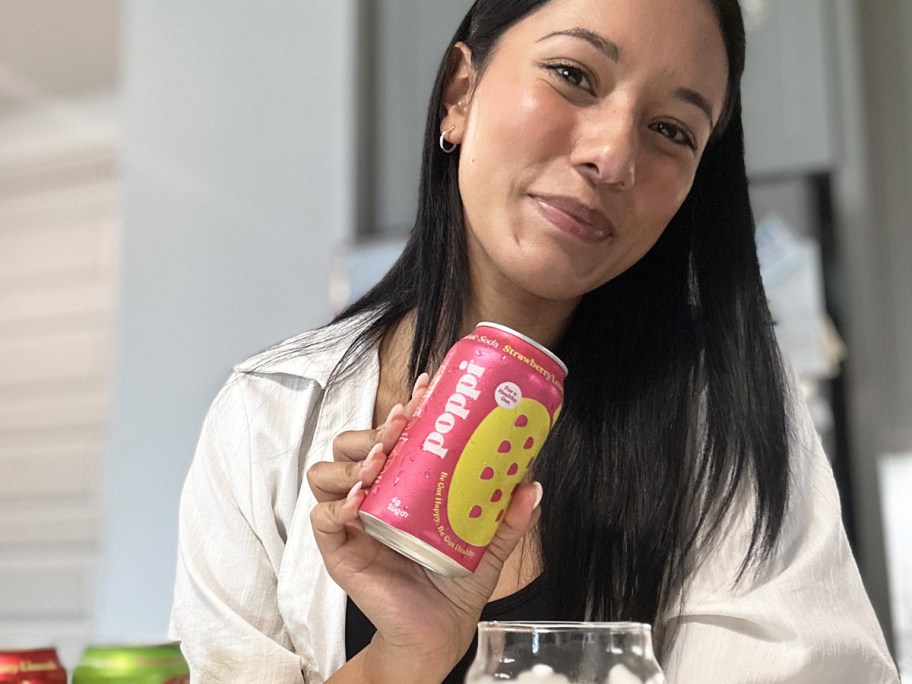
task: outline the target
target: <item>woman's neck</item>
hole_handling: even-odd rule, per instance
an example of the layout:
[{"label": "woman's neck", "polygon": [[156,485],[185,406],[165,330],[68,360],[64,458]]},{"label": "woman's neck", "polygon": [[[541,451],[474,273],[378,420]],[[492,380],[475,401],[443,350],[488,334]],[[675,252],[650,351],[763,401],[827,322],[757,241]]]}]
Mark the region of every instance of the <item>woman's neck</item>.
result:
[{"label": "woman's neck", "polygon": [[508,276],[487,254],[469,232],[467,248],[469,253],[469,274],[470,291],[463,310],[462,335],[468,334],[480,321],[494,322],[514,329],[550,349],[556,346],[569,322],[582,296],[569,299],[547,299],[524,288]]},{"label": "woman's neck", "polygon": [[498,323],[511,328],[531,338],[540,344],[550,349],[554,348],[569,323],[577,302],[552,301],[535,298],[523,299],[514,298],[509,300],[499,297],[489,297],[477,296],[467,305],[463,318],[462,334],[467,334],[480,322],[484,321]]}]

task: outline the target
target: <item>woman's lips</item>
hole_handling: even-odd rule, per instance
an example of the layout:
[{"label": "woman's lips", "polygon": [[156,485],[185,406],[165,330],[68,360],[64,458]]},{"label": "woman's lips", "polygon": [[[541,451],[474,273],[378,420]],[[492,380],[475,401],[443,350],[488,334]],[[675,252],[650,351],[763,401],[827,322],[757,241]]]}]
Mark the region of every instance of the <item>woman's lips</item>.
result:
[{"label": "woman's lips", "polygon": [[591,208],[573,198],[564,196],[554,196],[532,195],[535,204],[541,214],[553,225],[561,231],[588,243],[598,243],[608,238],[613,232],[613,226],[607,217],[601,212]]}]

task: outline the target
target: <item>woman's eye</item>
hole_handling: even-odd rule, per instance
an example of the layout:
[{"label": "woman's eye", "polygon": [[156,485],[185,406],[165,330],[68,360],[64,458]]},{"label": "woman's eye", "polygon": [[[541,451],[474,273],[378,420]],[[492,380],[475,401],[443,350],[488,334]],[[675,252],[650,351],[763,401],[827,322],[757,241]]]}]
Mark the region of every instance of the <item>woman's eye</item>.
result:
[{"label": "woman's eye", "polygon": [[654,130],[675,143],[681,145],[688,147],[693,150],[696,150],[696,144],[692,136],[679,126],[665,122],[659,122],[652,125],[653,130]]},{"label": "woman's eye", "polygon": [[575,66],[567,64],[554,64],[547,67],[560,78],[575,87],[585,89],[591,91],[592,86],[589,79],[583,70]]}]

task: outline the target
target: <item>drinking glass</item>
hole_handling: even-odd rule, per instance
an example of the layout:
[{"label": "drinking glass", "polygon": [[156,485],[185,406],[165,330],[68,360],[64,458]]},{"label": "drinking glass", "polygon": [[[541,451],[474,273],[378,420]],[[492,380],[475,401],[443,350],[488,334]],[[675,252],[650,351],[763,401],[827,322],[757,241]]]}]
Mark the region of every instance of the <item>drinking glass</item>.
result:
[{"label": "drinking glass", "polygon": [[518,684],[667,684],[654,655],[650,625],[631,622],[481,622],[478,627],[478,648],[475,659],[467,674],[465,684],[498,684],[502,682],[514,682]]}]

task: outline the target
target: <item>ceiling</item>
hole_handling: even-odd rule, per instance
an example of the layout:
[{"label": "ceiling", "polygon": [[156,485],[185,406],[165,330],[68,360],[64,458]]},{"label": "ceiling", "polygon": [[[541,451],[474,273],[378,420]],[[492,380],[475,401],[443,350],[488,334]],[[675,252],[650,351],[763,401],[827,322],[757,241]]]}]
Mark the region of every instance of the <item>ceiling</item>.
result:
[{"label": "ceiling", "polygon": [[82,98],[93,93],[116,90],[118,83],[122,10],[122,0],[0,0],[0,114],[27,107],[39,107],[63,101]]}]

